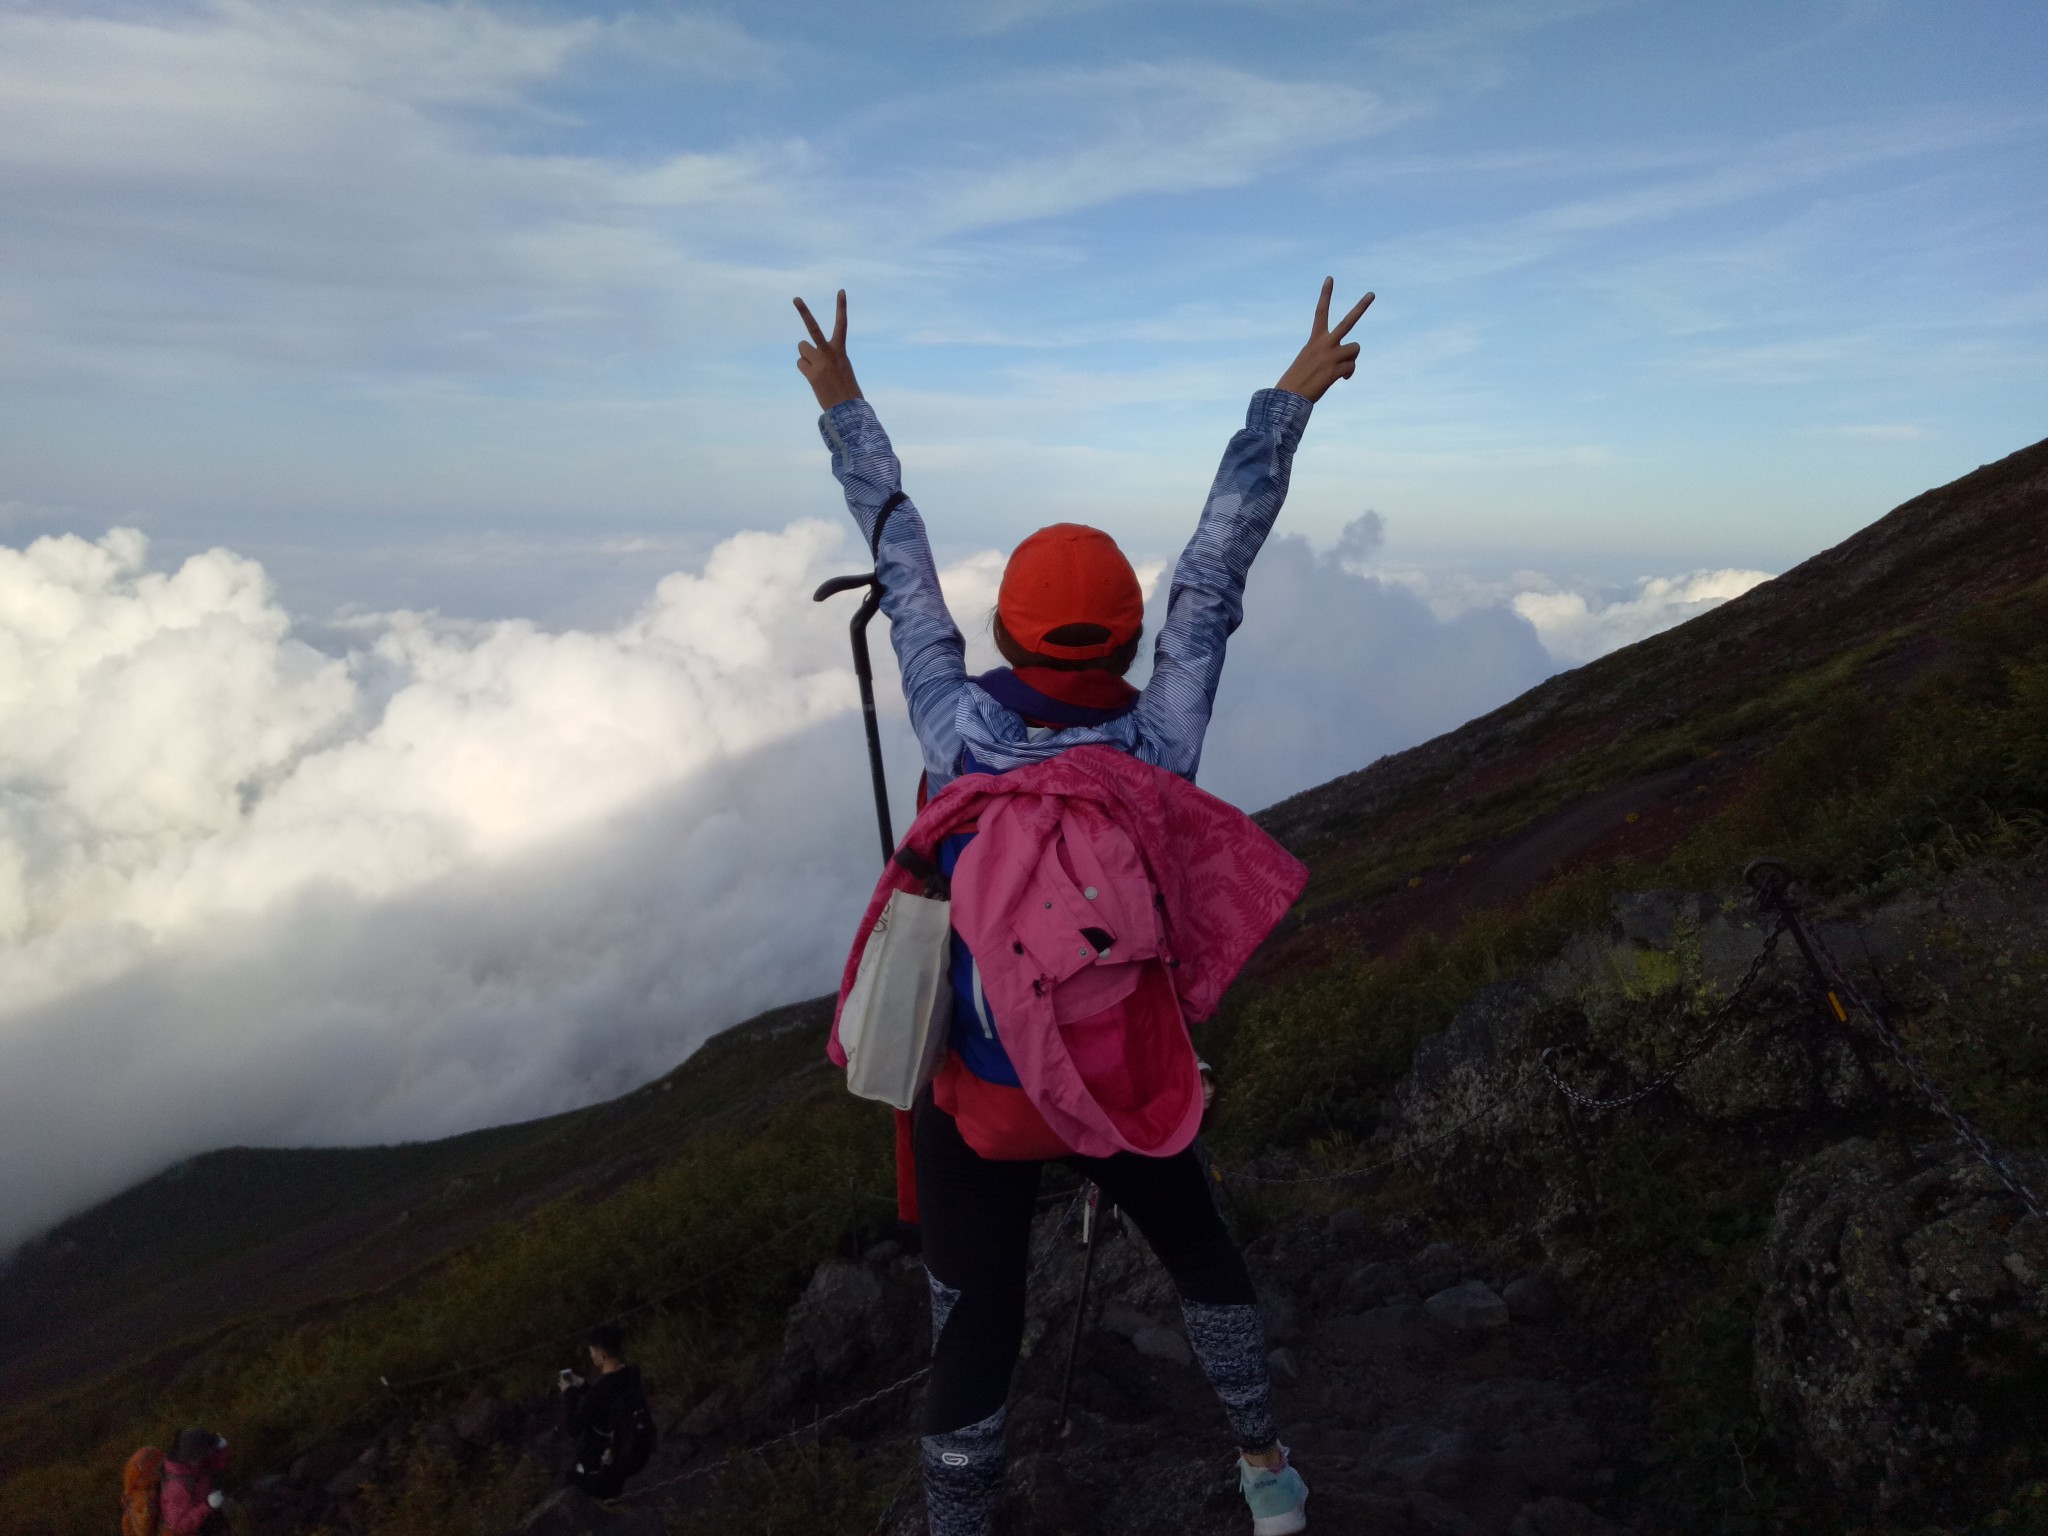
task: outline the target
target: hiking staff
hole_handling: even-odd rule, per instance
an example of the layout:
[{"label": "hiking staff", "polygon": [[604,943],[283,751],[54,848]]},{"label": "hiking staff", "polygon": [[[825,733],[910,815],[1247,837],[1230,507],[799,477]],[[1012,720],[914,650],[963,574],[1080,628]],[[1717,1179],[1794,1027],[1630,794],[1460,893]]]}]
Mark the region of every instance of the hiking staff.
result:
[{"label": "hiking staff", "polygon": [[[866,633],[867,626],[879,609],[885,592],[878,571],[827,579],[813,594],[813,602],[822,602],[839,593],[864,587],[867,592],[849,624],[849,628],[864,721],[880,839],[885,867],[893,860],[896,844],[889,805],[874,696],[872,668]],[[913,1248],[919,1244],[910,1115],[898,1109],[895,1120],[898,1215],[894,1226],[897,1238]],[[877,533],[893,506],[893,501],[878,518]]]},{"label": "hiking staff", "polygon": [[877,572],[872,572],[831,578],[819,586],[813,594],[813,602],[822,602],[842,592],[866,587],[866,595],[851,620],[849,628],[864,722],[884,865],[892,858],[896,845],[889,806],[873,686],[873,676],[865,628],[880,609],[884,590]]},{"label": "hiking staff", "polygon": [[1070,1342],[1062,1377],[1058,1411],[1055,1422],[1059,1439],[1069,1438],[1072,1427],[1068,1412],[1071,1388],[1080,1348],[1099,1227],[1100,1186],[1090,1181],[1086,1187],[1082,1237],[1084,1262]]}]

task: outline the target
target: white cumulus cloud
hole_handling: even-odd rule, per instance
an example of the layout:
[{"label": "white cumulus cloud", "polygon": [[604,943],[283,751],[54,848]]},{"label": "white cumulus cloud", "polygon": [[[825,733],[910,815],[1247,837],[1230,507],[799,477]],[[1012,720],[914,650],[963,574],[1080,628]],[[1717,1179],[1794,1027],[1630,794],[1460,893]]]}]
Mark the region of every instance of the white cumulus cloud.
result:
[{"label": "white cumulus cloud", "polygon": [[[0,553],[0,1129],[0,1246],[183,1155],[225,1143],[345,1142],[438,1135],[589,1102],[666,1070],[717,1027],[832,986],[876,864],[871,802],[845,631],[854,599],[813,605],[817,581],[862,562],[838,525],[802,521],[727,539],[612,628],[550,630],[521,619],[479,623],[408,611],[348,618],[305,641],[256,562],[218,548],[157,571],[140,533],[48,537]],[[1292,536],[1273,539],[1255,567],[1204,753],[1203,785],[1253,809],[1455,726],[1541,680],[1571,646],[1590,652],[1722,599],[1748,575],[1651,581],[1619,599],[1524,587],[1440,613],[1414,583],[1373,572],[1382,525],[1368,514],[1327,554]],[[997,663],[986,630],[1005,556],[988,550],[956,560],[942,575],[976,670]],[[873,633],[899,832],[906,823],[915,761],[882,622]],[[1165,566],[1140,563],[1156,633]]]},{"label": "white cumulus cloud", "polygon": [[462,625],[408,612],[354,622],[359,645],[335,657],[300,642],[255,563],[218,549],[153,573],[140,535],[47,538],[0,554],[0,1031],[9,1064],[0,1092],[0,1241],[184,1152],[225,1141],[419,1136],[577,1103],[669,1066],[709,1031],[768,1004],[825,989],[871,873],[872,838],[843,616],[808,602],[815,582],[855,559],[835,526],[807,522],[727,539],[700,570],[667,576],[641,610],[610,631],[548,632],[522,621]]},{"label": "white cumulus cloud", "polygon": [[1513,610],[1533,625],[1547,648],[1562,661],[1573,664],[1592,660],[1706,611],[1770,579],[1770,572],[1742,569],[1699,570],[1673,577],[1642,577],[1631,591],[1607,594],[1572,590],[1523,590],[1512,599]]},{"label": "white cumulus cloud", "polygon": [[1201,778],[1204,786],[1249,808],[1269,804],[1457,726],[1532,687],[1557,669],[1529,623],[1506,607],[1485,605],[1440,619],[1416,593],[1347,566],[1346,557],[1377,542],[1378,520],[1354,522],[1336,551],[1319,557],[1303,538],[1283,536],[1270,541],[1253,569],[1246,596],[1246,621],[1233,640],[1205,750]]}]

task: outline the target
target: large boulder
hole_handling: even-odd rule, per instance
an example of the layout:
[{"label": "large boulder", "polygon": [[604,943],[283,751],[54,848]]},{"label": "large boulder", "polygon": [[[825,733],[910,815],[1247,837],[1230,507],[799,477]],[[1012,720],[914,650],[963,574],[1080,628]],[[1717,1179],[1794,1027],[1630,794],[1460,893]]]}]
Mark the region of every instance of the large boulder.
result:
[{"label": "large boulder", "polygon": [[458,1409],[451,1422],[454,1434],[470,1445],[489,1445],[505,1438],[516,1422],[518,1415],[517,1409],[503,1399],[488,1385],[478,1385]]},{"label": "large boulder", "polygon": [[812,1367],[820,1384],[846,1377],[860,1363],[885,1328],[883,1285],[874,1270],[863,1264],[829,1263],[819,1266],[804,1293],[788,1316],[783,1350],[785,1363],[804,1362]]},{"label": "large boulder", "polygon": [[829,1262],[820,1266],[788,1316],[777,1375],[799,1394],[829,1390],[874,1367],[904,1369],[929,1326],[929,1306],[921,1271],[857,1263]]},{"label": "large boulder", "polygon": [[1509,1309],[1501,1297],[1482,1281],[1473,1280],[1458,1286],[1447,1288],[1429,1297],[1424,1304],[1425,1311],[1432,1320],[1446,1327],[1463,1332],[1484,1331],[1508,1326],[1510,1319]]},{"label": "large boulder", "polygon": [[[1952,1145],[1902,1152],[1859,1137],[1829,1147],[1796,1168],[1783,1187],[1761,1263],[1765,1288],[1755,1334],[1755,1378],[1762,1405],[1837,1488],[1891,1510],[1923,1504],[1932,1510],[1989,1498],[2014,1477],[2041,1473],[2040,1405],[2048,1402],[2048,1232],[1980,1161]],[[2040,1158],[2024,1165],[2036,1189],[2048,1189]]]}]

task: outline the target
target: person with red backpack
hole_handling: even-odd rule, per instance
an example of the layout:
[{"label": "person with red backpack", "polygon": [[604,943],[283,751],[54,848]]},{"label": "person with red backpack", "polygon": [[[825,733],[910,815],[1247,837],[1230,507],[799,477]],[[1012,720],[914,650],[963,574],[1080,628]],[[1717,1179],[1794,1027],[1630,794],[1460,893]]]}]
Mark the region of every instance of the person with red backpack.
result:
[{"label": "person with red backpack", "polygon": [[[951,895],[950,1016],[941,1064],[912,1109],[916,1204],[932,1298],[934,1345],[921,1429],[927,1526],[933,1536],[988,1536],[1003,1481],[1005,1404],[1023,1333],[1028,1244],[1041,1163],[1058,1159],[1096,1183],[1137,1225],[1178,1287],[1188,1340],[1230,1420],[1255,1536],[1304,1531],[1307,1489],[1276,1434],[1261,1319],[1250,1275],[1222,1221],[1195,1148],[1205,1089],[1188,1034],[1299,892],[1306,872],[1240,813],[1193,786],[1229,635],[1238,627],[1247,572],[1276,520],[1313,403],[1355,369],[1359,346],[1344,339],[1374,298],[1368,293],[1333,328],[1326,280],[1309,340],[1275,388],[1254,394],[1244,430],[1231,438],[1196,531],[1177,565],[1146,688],[1124,681],[1141,641],[1144,602],[1132,567],[1106,532],[1066,522],[1038,530],[1014,550],[1002,578],[992,636],[1009,666],[968,677],[963,638],[946,607],[920,515],[901,488],[899,462],[847,359],[844,291],[829,338],[798,298],[809,337],[798,353],[848,506],[874,554],[929,796],[871,902],[840,993],[843,1012],[864,947],[892,891]],[[831,1052],[845,1065],[836,1020]]]},{"label": "person with red backpack", "polygon": [[206,1429],[188,1428],[179,1433],[163,1466],[160,1529],[167,1536],[209,1536],[229,1529],[224,1510],[226,1498],[214,1481],[225,1472],[228,1461],[228,1441]]},{"label": "person with red backpack", "polygon": [[160,1501],[165,1454],[159,1447],[151,1445],[139,1448],[129,1457],[123,1469],[122,1517],[119,1536],[157,1536],[161,1517]]}]

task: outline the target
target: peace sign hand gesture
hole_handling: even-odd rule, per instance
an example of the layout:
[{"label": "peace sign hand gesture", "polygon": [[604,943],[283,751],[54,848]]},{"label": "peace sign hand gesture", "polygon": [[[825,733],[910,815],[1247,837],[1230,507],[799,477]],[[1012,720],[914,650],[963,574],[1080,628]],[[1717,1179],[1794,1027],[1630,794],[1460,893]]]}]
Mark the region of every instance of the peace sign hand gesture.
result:
[{"label": "peace sign hand gesture", "polygon": [[793,301],[809,332],[811,341],[798,343],[798,369],[810,383],[821,410],[828,411],[839,403],[859,398],[861,392],[846,352],[847,304],[843,288],[837,295],[834,331],[829,340],[801,297]]},{"label": "peace sign hand gesture", "polygon": [[1367,292],[1333,329],[1328,322],[1335,279],[1326,277],[1317,305],[1311,337],[1278,382],[1278,389],[1302,396],[1311,402],[1318,401],[1337,380],[1352,377],[1360,350],[1359,343],[1344,343],[1344,339],[1375,299],[1375,293]]}]

